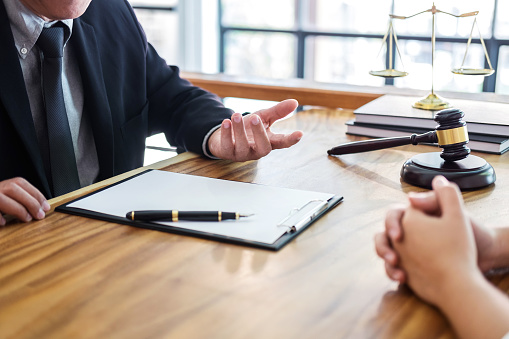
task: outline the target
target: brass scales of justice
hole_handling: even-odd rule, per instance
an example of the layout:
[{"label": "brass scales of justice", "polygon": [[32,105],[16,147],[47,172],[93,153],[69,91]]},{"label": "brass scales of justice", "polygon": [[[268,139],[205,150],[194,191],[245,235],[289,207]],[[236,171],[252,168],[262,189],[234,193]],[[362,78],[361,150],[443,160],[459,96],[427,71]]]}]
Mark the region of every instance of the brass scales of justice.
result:
[{"label": "brass scales of justice", "polygon": [[[380,54],[387,41],[389,45],[389,68],[382,70],[373,70],[369,72],[371,75],[389,78],[403,77],[408,75],[408,72],[397,70],[393,68],[394,61],[393,54],[393,40],[395,45],[397,53],[403,64],[399,48],[396,34],[392,22],[394,19],[401,20],[406,20],[424,13],[432,13],[432,34],[431,39],[432,53],[431,64],[432,68],[431,81],[431,93],[424,98],[413,104],[415,108],[434,111],[450,108],[450,104],[434,93],[434,70],[435,48],[435,39],[436,41],[435,30],[436,26],[435,17],[436,13],[443,13],[458,18],[475,17],[472,26],[468,40],[462,64],[459,68],[452,69],[453,74],[490,76],[495,72],[491,64],[484,41],[477,23],[477,16],[479,11],[470,12],[458,15],[451,14],[437,9],[434,2],[432,8],[409,16],[402,16],[389,14],[390,20],[388,29],[382,40],[382,46],[378,54]],[[479,38],[482,45],[487,62],[490,68],[489,69],[473,68],[465,68],[464,66],[473,34],[476,25],[479,33]]]}]

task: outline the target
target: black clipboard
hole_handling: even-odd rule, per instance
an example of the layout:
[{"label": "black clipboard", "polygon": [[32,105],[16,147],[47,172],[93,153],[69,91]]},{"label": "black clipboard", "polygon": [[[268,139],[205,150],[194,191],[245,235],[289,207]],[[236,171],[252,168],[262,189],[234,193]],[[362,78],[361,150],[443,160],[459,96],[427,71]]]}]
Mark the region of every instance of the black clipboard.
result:
[{"label": "black clipboard", "polygon": [[142,228],[171,233],[190,236],[229,243],[276,251],[282,248],[300,234],[312,224],[331,209],[339,204],[343,199],[343,197],[334,195],[328,200],[313,205],[313,201],[310,201],[311,206],[306,205],[298,207],[291,211],[287,217],[276,226],[288,229],[281,237],[271,244],[218,234],[159,224],[154,222],[132,221],[127,218],[69,206],[77,201],[96,194],[114,186],[119,185],[127,181],[154,170],[148,170],[100,189],[91,193],[68,202],[56,207],[55,211],[80,216]]}]

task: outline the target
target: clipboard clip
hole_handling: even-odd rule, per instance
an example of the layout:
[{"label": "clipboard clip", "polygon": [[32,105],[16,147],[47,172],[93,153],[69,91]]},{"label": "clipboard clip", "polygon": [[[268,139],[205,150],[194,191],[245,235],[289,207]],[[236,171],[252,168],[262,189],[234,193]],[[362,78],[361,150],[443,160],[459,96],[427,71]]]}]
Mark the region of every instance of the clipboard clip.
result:
[{"label": "clipboard clip", "polygon": [[295,232],[318,216],[327,209],[328,205],[328,201],[324,200],[316,199],[308,202],[300,208],[296,208],[292,209],[287,217],[277,224],[277,227],[287,227],[287,233]]}]

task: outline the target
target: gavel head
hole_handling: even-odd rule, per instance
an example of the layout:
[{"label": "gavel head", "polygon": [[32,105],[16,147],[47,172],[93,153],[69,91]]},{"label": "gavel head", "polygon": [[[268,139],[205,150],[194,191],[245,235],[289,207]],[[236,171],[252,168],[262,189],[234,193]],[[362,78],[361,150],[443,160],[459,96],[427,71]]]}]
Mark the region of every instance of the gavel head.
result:
[{"label": "gavel head", "polygon": [[443,150],[440,156],[447,161],[457,161],[465,158],[470,154],[470,150],[466,145],[469,141],[467,127],[466,129],[466,124],[462,119],[464,115],[464,112],[455,108],[447,109],[437,112],[434,119],[439,124],[436,128],[436,133],[438,141],[438,144]]}]

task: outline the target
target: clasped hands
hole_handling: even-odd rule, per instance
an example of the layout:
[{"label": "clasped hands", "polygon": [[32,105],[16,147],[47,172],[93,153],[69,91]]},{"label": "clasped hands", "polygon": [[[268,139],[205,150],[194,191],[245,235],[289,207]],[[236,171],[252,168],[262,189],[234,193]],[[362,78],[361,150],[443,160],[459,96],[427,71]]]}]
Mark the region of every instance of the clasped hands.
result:
[{"label": "clasped hands", "polygon": [[384,261],[388,277],[401,283],[407,283],[418,296],[438,306],[447,294],[447,290],[467,279],[477,279],[485,272],[495,267],[496,251],[494,230],[482,226],[475,222],[466,213],[460,191],[456,185],[447,181],[443,176],[437,176],[432,183],[433,190],[425,193],[409,193],[409,206],[394,208],[387,213],[384,232],[376,234],[375,239],[376,252]]}]

